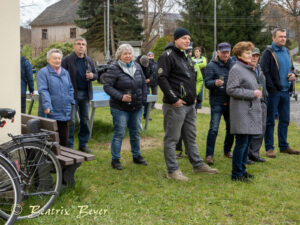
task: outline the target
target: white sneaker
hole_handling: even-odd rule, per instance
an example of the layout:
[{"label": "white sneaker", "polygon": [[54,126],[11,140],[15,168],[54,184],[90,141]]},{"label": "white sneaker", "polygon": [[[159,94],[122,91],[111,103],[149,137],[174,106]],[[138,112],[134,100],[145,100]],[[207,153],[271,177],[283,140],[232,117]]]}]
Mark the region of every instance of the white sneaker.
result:
[{"label": "white sneaker", "polygon": [[188,177],[184,176],[180,170],[179,169],[177,170],[172,173],[168,173],[167,176],[168,179],[173,179],[173,180],[186,182],[190,179]]},{"label": "white sneaker", "polygon": [[207,173],[214,174],[218,173],[218,170],[214,168],[209,167],[207,164],[204,164],[203,166],[196,168],[192,169],[194,170],[194,173]]}]

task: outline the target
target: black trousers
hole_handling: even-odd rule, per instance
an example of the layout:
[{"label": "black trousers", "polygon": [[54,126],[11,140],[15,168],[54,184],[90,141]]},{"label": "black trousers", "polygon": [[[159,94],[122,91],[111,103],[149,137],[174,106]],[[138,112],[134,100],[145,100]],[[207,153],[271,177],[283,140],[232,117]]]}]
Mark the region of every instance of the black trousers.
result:
[{"label": "black trousers", "polygon": [[63,146],[67,147],[68,143],[69,129],[68,122],[70,121],[57,121],[59,135],[60,143],[58,143],[62,146]]}]

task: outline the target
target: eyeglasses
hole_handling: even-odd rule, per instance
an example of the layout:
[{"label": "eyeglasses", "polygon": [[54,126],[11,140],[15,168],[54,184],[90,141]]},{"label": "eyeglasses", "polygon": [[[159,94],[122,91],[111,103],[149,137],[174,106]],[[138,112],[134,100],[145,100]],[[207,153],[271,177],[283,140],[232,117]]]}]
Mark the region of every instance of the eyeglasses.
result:
[{"label": "eyeglasses", "polygon": [[82,46],[86,46],[86,43],[81,43],[77,42],[79,43],[74,44],[80,46],[81,45]]}]

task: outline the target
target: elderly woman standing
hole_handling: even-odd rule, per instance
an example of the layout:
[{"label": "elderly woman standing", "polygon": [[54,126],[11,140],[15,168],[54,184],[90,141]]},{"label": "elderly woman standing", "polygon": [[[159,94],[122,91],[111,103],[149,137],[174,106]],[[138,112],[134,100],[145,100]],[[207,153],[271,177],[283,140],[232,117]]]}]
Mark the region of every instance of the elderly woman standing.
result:
[{"label": "elderly woman standing", "polygon": [[262,134],[262,117],[261,102],[262,92],[258,88],[258,84],[255,72],[250,64],[251,62],[252,52],[254,45],[250,42],[238,42],[233,49],[233,53],[237,59],[237,63],[232,68],[229,73],[226,92],[230,97],[230,125],[231,133],[236,135],[236,142],[233,153],[232,164],[232,181],[241,181],[245,182],[249,181],[249,178],[253,178],[254,176],[246,172],[246,165],[249,145],[253,135]]},{"label": "elderly woman standing", "polygon": [[123,44],[117,49],[116,56],[116,60],[110,67],[107,72],[105,77],[104,88],[105,92],[110,96],[110,106],[113,119],[114,132],[111,144],[111,149],[112,159],[111,164],[112,168],[119,170],[123,170],[120,161],[121,156],[120,155],[122,142],[127,126],[129,129],[131,149],[133,157],[133,162],[137,164],[147,165],[147,164],[141,155],[140,148],[140,122],[143,103],[146,103],[147,93],[147,87],[142,69],[138,64],[133,61],[133,48],[128,44]]},{"label": "elderly woman standing", "polygon": [[74,90],[72,85],[68,71],[61,67],[61,63],[63,55],[60,49],[50,49],[47,53],[47,60],[48,64],[40,70],[37,74],[37,81],[38,91],[40,96],[39,101],[39,110],[38,115],[42,117],[47,117],[53,119],[57,121],[59,135],[60,141],[60,145],[67,146],[68,140],[68,121],[70,120],[71,110],[71,104],[75,104],[73,97]]}]

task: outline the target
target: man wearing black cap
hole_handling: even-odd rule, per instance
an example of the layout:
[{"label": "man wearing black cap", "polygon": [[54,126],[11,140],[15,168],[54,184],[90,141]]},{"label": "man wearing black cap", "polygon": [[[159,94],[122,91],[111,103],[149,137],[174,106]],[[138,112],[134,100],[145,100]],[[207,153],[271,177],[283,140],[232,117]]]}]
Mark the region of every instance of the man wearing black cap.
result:
[{"label": "man wearing black cap", "polygon": [[188,181],[187,177],[183,175],[179,169],[176,157],[176,145],[181,135],[184,141],[189,160],[193,166],[195,173],[203,172],[212,173],[217,173],[217,170],[211,168],[203,162],[199,154],[196,142],[196,111],[195,107],[196,93],[196,75],[192,63],[184,52],[189,47],[190,41],[190,32],[183,28],[177,28],[174,33],[174,42],[168,44],[158,61],[158,83],[164,94],[163,101],[164,127],[165,132],[164,141],[164,155],[168,171],[167,178],[182,181]]},{"label": "man wearing black cap", "polygon": [[231,150],[234,140],[234,136],[230,133],[229,110],[229,97],[226,92],[226,85],[227,83],[229,70],[230,70],[234,63],[230,56],[231,49],[231,45],[225,42],[222,43],[218,44],[217,56],[207,65],[206,70],[205,81],[205,85],[210,91],[210,95],[209,99],[211,107],[211,113],[210,128],[208,132],[206,150],[206,162],[210,165],[214,164],[214,160],[213,160],[215,144],[218,132],[220,120],[222,115],[223,115],[226,125],[226,135],[224,145],[224,157],[232,158]]}]

